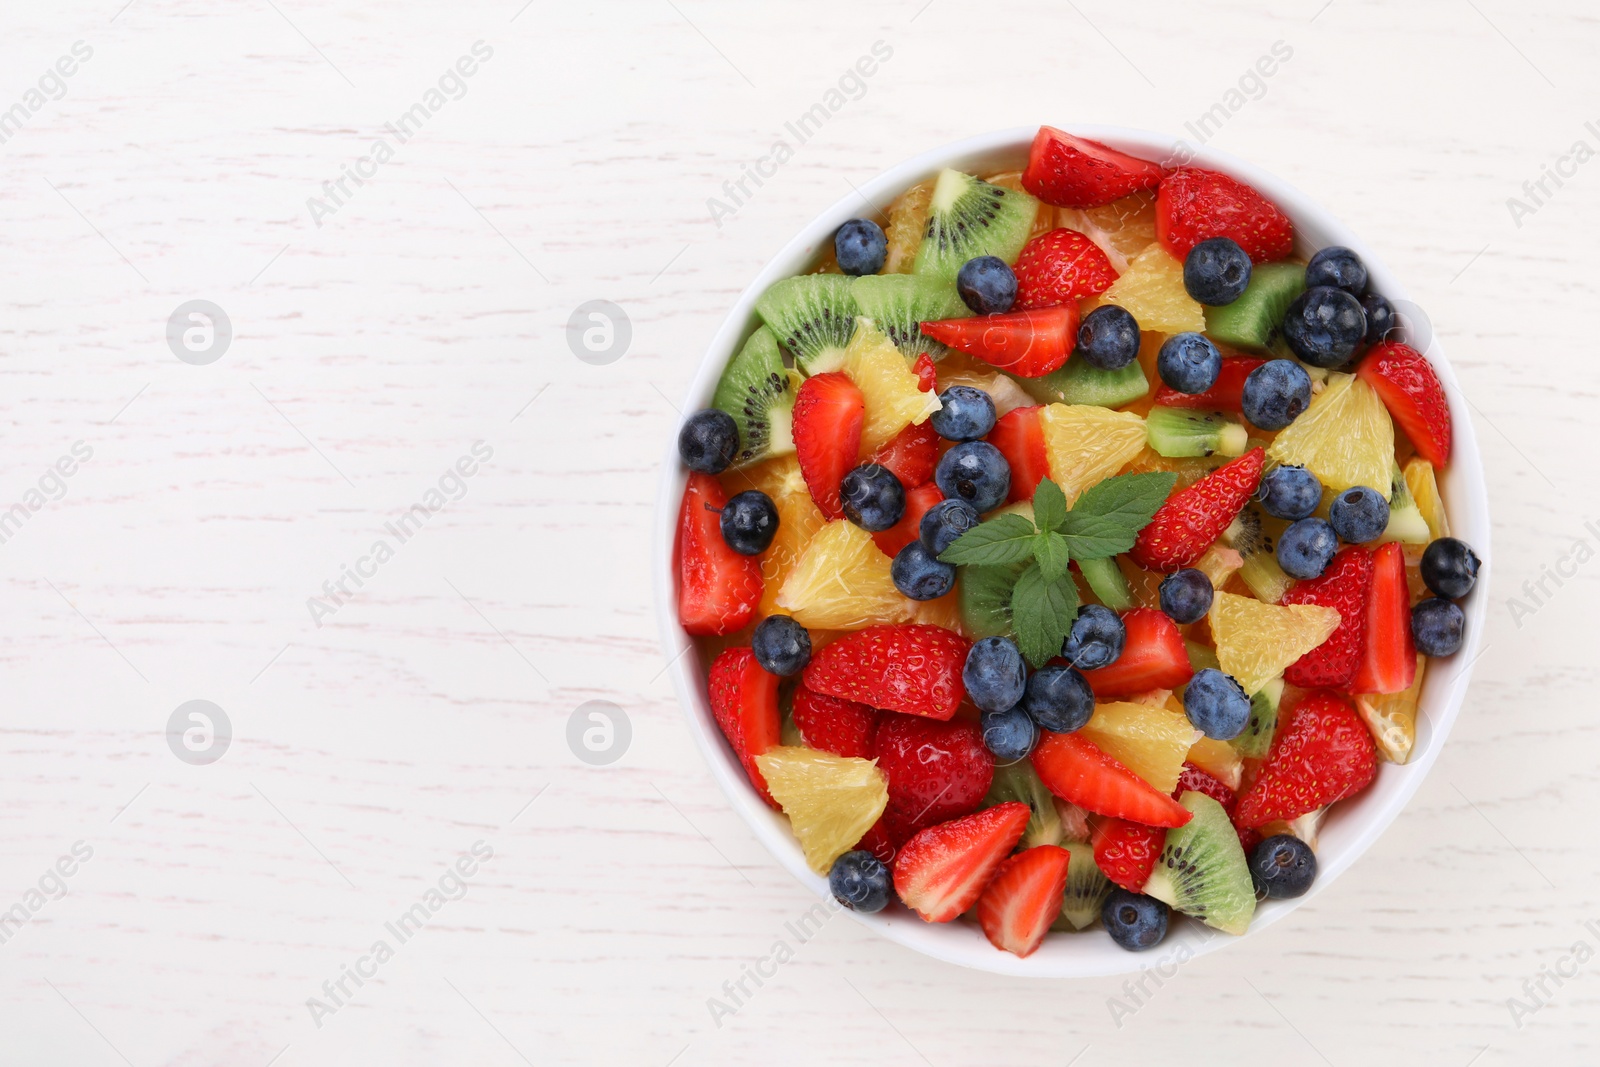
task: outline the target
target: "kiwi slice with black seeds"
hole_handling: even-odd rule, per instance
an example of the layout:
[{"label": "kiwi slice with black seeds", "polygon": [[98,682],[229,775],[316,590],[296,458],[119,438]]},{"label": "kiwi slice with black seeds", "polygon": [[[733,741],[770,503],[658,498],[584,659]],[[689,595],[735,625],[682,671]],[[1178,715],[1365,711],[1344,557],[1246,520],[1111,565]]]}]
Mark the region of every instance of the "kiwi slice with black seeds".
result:
[{"label": "kiwi slice with black seeds", "polygon": [[1102,906],[1113,885],[1095,864],[1092,845],[1087,842],[1069,842],[1062,845],[1071,854],[1060,917],[1051,925],[1053,930],[1081,930],[1099,924]]},{"label": "kiwi slice with black seeds", "polygon": [[952,169],[945,169],[938,175],[929,206],[927,225],[915,259],[914,273],[953,282],[962,265],[976,257],[991,255],[1013,264],[1030,237],[1039,203],[1027,194],[1007,189]]},{"label": "kiwi slice with black seeds", "polygon": [[724,370],[713,397],[712,405],[734,417],[739,429],[739,448],[733,463],[734,468],[746,467],[771,456],[793,452],[792,415],[795,393],[776,340],[769,329],[764,326],[758,328]]},{"label": "kiwi slice with black seeds", "polygon": [[803,373],[809,375],[835,370],[843,365],[845,349],[853,333],[858,309],[852,291],[852,277],[844,275],[814,274],[784,279],[773,284],[756,302],[757,312]]},{"label": "kiwi slice with black seeds", "polygon": [[1030,760],[1024,759],[1008,765],[996,763],[990,788],[983,802],[984,808],[1007,802],[1014,801],[1027,804],[1032,812],[1018,847],[1025,849],[1041,845],[1062,845],[1064,838],[1062,822],[1054,804],[1053,794],[1046,788],[1037,774]]},{"label": "kiwi slice with black seeds", "polygon": [[[1244,562],[1237,573],[1259,600],[1277,605],[1294,582],[1277,564],[1272,533],[1266,525],[1266,517],[1257,504],[1252,502],[1245,505],[1221,537],[1224,543],[1239,553]],[[1273,520],[1281,533],[1282,520]]]},{"label": "kiwi slice with black seeds", "polygon": [[854,283],[852,290],[860,314],[872,319],[908,359],[913,360],[925,352],[936,362],[951,351],[946,345],[923,335],[919,326],[923,322],[972,316],[972,312],[960,298],[953,285],[942,279],[925,275],[890,274],[863,276]]},{"label": "kiwi slice with black seeds", "polygon": [[1015,585],[1028,563],[1020,564],[988,566],[966,565],[958,569],[958,603],[964,635],[975,640],[990,637],[1013,636],[1011,600]]},{"label": "kiwi slice with black seeds", "polygon": [[1243,425],[1229,420],[1220,412],[1209,413],[1183,408],[1157,406],[1151,408],[1146,417],[1149,446],[1158,454],[1170,458],[1201,457],[1213,455],[1236,457],[1244,454],[1249,436]]},{"label": "kiwi slice with black seeds", "polygon": [[1411,493],[1398,463],[1392,465],[1391,484],[1389,488],[1389,521],[1380,540],[1384,542],[1397,541],[1405,544],[1422,545],[1430,541],[1429,527]]},{"label": "kiwi slice with black seeds", "polygon": [[1305,288],[1305,265],[1294,262],[1276,262],[1253,266],[1250,280],[1243,294],[1230,304],[1205,308],[1206,334],[1214,341],[1248,351],[1292,356],[1281,338],[1281,326],[1290,304]]},{"label": "kiwi slice with black seeds", "polygon": [[1186,825],[1168,830],[1163,850],[1142,892],[1164,902],[1177,911],[1230,934],[1245,934],[1256,907],[1255,890],[1238,834],[1221,804],[1207,795],[1193,790],[1183,793],[1178,802],[1194,816]]},{"label": "kiwi slice with black seeds", "polygon": [[1283,678],[1276,678],[1269,681],[1251,697],[1251,715],[1243,731],[1230,742],[1241,756],[1260,759],[1268,755],[1275,732],[1284,686]]}]

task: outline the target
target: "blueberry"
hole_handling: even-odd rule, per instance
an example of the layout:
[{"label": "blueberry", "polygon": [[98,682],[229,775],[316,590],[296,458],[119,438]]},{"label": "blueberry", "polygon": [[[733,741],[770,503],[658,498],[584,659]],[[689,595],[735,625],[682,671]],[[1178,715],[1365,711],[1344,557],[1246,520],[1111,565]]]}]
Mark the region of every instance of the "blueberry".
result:
[{"label": "blueberry", "polygon": [[1040,728],[1056,733],[1072,733],[1085,726],[1094,713],[1094,697],[1088,682],[1078,670],[1060,665],[1047,665],[1034,672],[1027,680],[1022,706]]},{"label": "blueberry", "polygon": [[1116,661],[1122,654],[1126,639],[1126,629],[1121,619],[1114,611],[1101,605],[1090,604],[1081,607],[1063,647],[1062,655],[1071,666],[1084,670],[1103,668]]},{"label": "blueberry", "polygon": [[1102,906],[1102,923],[1113,940],[1121,947],[1130,951],[1142,951],[1157,946],[1167,934],[1168,912],[1166,905],[1155,898],[1131,892],[1120,887],[1112,890]]},{"label": "blueberry", "polygon": [[919,540],[914,540],[901,549],[892,562],[891,577],[897,589],[908,598],[919,601],[931,600],[948,593],[954,586],[956,579],[956,569],[954,565],[942,562],[935,558]]},{"label": "blueberry", "polygon": [[1364,339],[1368,344],[1378,344],[1385,340],[1389,332],[1396,326],[1394,309],[1386,298],[1375,292],[1368,292],[1360,301],[1366,317],[1367,327]]},{"label": "blueberry", "polygon": [[751,647],[758,664],[769,673],[784,677],[795,675],[807,666],[811,657],[812,648],[808,630],[791,617],[784,615],[772,615],[761,621],[752,633]]},{"label": "blueberry", "polygon": [[1292,523],[1279,538],[1275,552],[1276,560],[1285,573],[1297,579],[1308,580],[1320,576],[1329,564],[1337,548],[1337,537],[1330,523],[1315,517],[1307,517]]},{"label": "blueberry", "polygon": [[1334,368],[1346,363],[1366,334],[1365,314],[1356,296],[1328,285],[1304,290],[1290,305],[1283,323],[1283,335],[1291,350],[1304,362],[1320,368]]},{"label": "blueberry", "polygon": [[997,448],[985,441],[959,443],[942,456],[935,471],[935,483],[946,498],[964,500],[982,515],[1003,503],[1009,493],[1011,478],[1010,466]]},{"label": "blueberry", "polygon": [[1334,498],[1329,509],[1329,522],[1338,536],[1348,543],[1357,544],[1372,541],[1382,535],[1389,522],[1390,507],[1382,494],[1367,486],[1357,486],[1346,490]]},{"label": "blueberry", "polygon": [[960,499],[946,499],[936,504],[923,515],[919,527],[919,539],[930,554],[936,556],[942,553],[963,534],[980,523],[980,515],[971,505]]},{"label": "blueberry", "polygon": [[1248,857],[1251,876],[1258,894],[1268,899],[1287,899],[1301,896],[1309,889],[1317,874],[1317,860],[1310,846],[1298,838],[1287,834],[1280,834],[1262,840]]},{"label": "blueberry", "polygon": [[892,897],[891,875],[888,867],[871,852],[864,850],[855,850],[842,854],[834,863],[829,874],[829,888],[835,899],[851,910],[866,913],[874,913],[883,909]]},{"label": "blueberry", "polygon": [[1302,466],[1284,465],[1272,469],[1263,476],[1256,495],[1268,515],[1291,521],[1307,518],[1315,511],[1321,500],[1322,488],[1320,481]]},{"label": "blueberry", "polygon": [[968,307],[977,315],[1009,312],[1017,296],[1018,284],[1015,274],[1005,261],[996,256],[986,255],[967,260],[959,270],[956,280],[957,292]]},{"label": "blueberry", "polygon": [[1455,538],[1445,537],[1430,542],[1422,557],[1420,567],[1421,577],[1429,590],[1441,597],[1455,599],[1466,596],[1474,586],[1480,563],[1479,559],[1466,543]]},{"label": "blueberry", "polygon": [[1022,699],[1026,682],[1026,667],[1017,645],[1010,638],[990,637],[975,642],[969,650],[962,673],[962,681],[972,702],[982,711],[996,711],[1010,709]]},{"label": "blueberry", "polygon": [[843,509],[849,520],[871,532],[879,532],[895,525],[903,517],[906,501],[904,488],[896,475],[886,467],[875,463],[864,463],[847,473],[842,481],[840,490]]},{"label": "blueberry", "polygon": [[974,441],[986,436],[996,424],[996,410],[992,399],[988,393],[975,387],[958,385],[947,388],[938,396],[942,407],[930,416],[930,422],[934,430],[940,437],[957,442]]},{"label": "blueberry", "polygon": [[856,218],[847,221],[836,232],[834,239],[835,256],[842,272],[847,275],[875,275],[883,266],[887,252],[887,239],[881,227],[869,220]]},{"label": "blueberry", "polygon": [[1157,360],[1158,374],[1166,385],[1179,392],[1192,395],[1204,392],[1213,386],[1221,369],[1221,356],[1214,344],[1200,333],[1186,332],[1169,337],[1161,346]]},{"label": "blueberry", "polygon": [[1355,252],[1343,246],[1329,246],[1320,250],[1311,257],[1305,272],[1305,283],[1308,288],[1327,286],[1338,288],[1360,298],[1366,291],[1368,286],[1368,274],[1365,265]]},{"label": "blueberry", "polygon": [[1158,594],[1161,609],[1179,624],[1193,623],[1205,615],[1209,610],[1213,601],[1214,591],[1212,583],[1205,573],[1195,568],[1183,568],[1164,578],[1159,585]]},{"label": "blueberry", "polygon": [[1039,730],[1035,721],[1018,705],[1001,712],[981,712],[980,723],[984,745],[999,760],[1014,763],[1027,758],[1037,743],[1039,736]]},{"label": "blueberry", "polygon": [[770,497],[757,490],[746,490],[729,499],[720,514],[720,528],[724,541],[737,553],[748,556],[760,555],[771,544],[779,525],[779,515]]},{"label": "blueberry", "polygon": [[1252,264],[1249,256],[1237,242],[1225,237],[1217,237],[1199,242],[1191,250],[1185,260],[1183,271],[1184,285],[1188,295],[1201,304],[1212,306],[1231,304],[1243,294],[1251,278]]},{"label": "blueberry", "polygon": [[737,424],[731,415],[719,409],[711,408],[698,411],[686,421],[680,431],[678,442],[680,458],[689,469],[700,473],[717,474],[726,469],[732,462],[739,448],[739,434]]},{"label": "blueberry", "polygon": [[1208,667],[1197,671],[1186,685],[1183,696],[1184,710],[1191,724],[1210,738],[1218,740],[1229,740],[1238,736],[1248,723],[1252,709],[1250,698],[1234,678],[1217,669]]},{"label": "blueberry", "polygon": [[1083,319],[1078,332],[1076,349],[1091,366],[1104,370],[1115,370],[1127,366],[1137,357],[1140,347],[1140,332],[1138,323],[1131,313],[1118,305],[1104,305],[1093,310]]},{"label": "blueberry", "polygon": [[1276,359],[1267,362],[1251,371],[1246,378],[1242,392],[1242,410],[1246,418],[1260,429],[1274,431],[1283,429],[1295,420],[1309,406],[1312,390],[1309,375],[1299,363],[1286,359]]},{"label": "blueberry", "polygon": [[1456,652],[1463,642],[1464,614],[1461,608],[1451,601],[1440,597],[1428,597],[1412,607],[1411,630],[1418,651],[1429,656],[1447,656]]}]

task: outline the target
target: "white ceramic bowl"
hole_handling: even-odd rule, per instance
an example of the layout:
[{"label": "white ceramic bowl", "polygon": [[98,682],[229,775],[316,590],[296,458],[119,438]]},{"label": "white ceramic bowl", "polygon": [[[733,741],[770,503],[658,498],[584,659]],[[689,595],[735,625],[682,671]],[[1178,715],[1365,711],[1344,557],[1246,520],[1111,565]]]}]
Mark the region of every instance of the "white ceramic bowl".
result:
[{"label": "white ceramic bowl", "polygon": [[[1435,762],[1460,709],[1484,627],[1490,564],[1487,494],[1477,440],[1454,374],[1435,339],[1418,338],[1447,387],[1454,426],[1453,458],[1441,486],[1453,534],[1471,543],[1483,563],[1476,592],[1466,601],[1466,641],[1456,656],[1430,662],[1421,698],[1415,747],[1408,765],[1381,764],[1375,782],[1359,796],[1335,805],[1324,823],[1317,848],[1320,874],[1311,892],[1297,900],[1262,902],[1245,938],[1285,916],[1324,889],[1357,860],[1397,816]],[[676,588],[672,559],[676,517],[687,477],[673,442],[667,443],[652,550],[658,619],[673,681],[695,740],[730,803],[781,864],[819,898],[828,899],[827,881],[810,871],[784,817],[769,809],[755,794],[712,717],[699,655],[682,653],[688,641],[676,617]],[[928,956],[975,969],[1013,975],[1067,977],[1115,974],[1215,950],[1241,939],[1208,931],[1186,919],[1176,923],[1163,947],[1147,953],[1128,953],[1095,927],[1077,934],[1051,934],[1037,952],[1024,960],[992,947],[975,925],[959,921],[940,925],[925,923],[897,905],[875,915],[846,914],[893,941]],[[1068,130],[1145,159],[1185,161],[1232,175],[1259,190],[1290,216],[1296,229],[1296,253],[1303,257],[1328,244],[1347,245],[1363,257],[1375,288],[1396,302],[1407,294],[1370,246],[1296,189],[1276,177],[1230,155],[1149,132],[1105,126],[1071,126]],[[815,218],[781,250],[738,299],[705,353],[684,402],[685,412],[707,406],[725,364],[758,324],[754,302],[773,282],[808,270],[840,224],[861,213],[861,197],[849,195]],[[1036,127],[984,134],[938,148],[893,167],[860,188],[868,202],[884,204],[946,166],[981,174],[1023,167]]]}]

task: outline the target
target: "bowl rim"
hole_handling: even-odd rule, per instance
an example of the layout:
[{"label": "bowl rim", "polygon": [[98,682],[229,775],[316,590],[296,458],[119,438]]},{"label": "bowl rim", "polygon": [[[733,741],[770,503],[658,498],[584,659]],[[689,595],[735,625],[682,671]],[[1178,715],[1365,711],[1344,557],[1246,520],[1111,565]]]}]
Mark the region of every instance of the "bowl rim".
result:
[{"label": "bowl rim", "polygon": [[[1021,959],[993,947],[972,923],[927,924],[898,906],[870,916],[837,907],[824,878],[810,871],[785,819],[768,808],[751,787],[711,715],[702,667],[678,621],[673,554],[678,510],[687,475],[677,458],[675,437],[668,441],[663,458],[651,552],[657,621],[674,688],[697,746],[726,798],[776,860],[825,904],[900,945],[944,962],[997,974],[1054,978],[1114,975],[1187,960],[1247,939],[1312,899],[1358,859],[1394,821],[1432,768],[1460,711],[1483,638],[1491,565],[1488,494],[1476,435],[1455,372],[1430,329],[1424,351],[1446,387],[1453,424],[1452,458],[1440,490],[1453,535],[1469,541],[1482,562],[1476,587],[1464,604],[1468,636],[1455,656],[1430,661],[1418,710],[1418,734],[1411,761],[1404,765],[1380,763],[1379,777],[1363,794],[1335,806],[1318,841],[1319,876],[1311,891],[1299,899],[1261,902],[1245,935],[1220,935],[1189,920],[1178,921],[1157,953],[1130,953],[1116,947],[1101,930],[1048,939],[1034,955]],[[739,296],[711,340],[686,391],[685,413],[707,405],[723,367],[754,326],[754,302],[773,282],[808,269],[822,243],[846,219],[860,215],[860,205],[885,203],[945,166],[997,169],[1000,156],[1019,167],[1039,127],[1028,126],[990,132],[945,144],[891,166],[816,216],[788,241]],[[1306,194],[1274,175],[1226,152],[1149,131],[1109,125],[1072,124],[1058,127],[1137,156],[1218,170],[1252,186],[1279,206],[1295,223],[1297,256],[1331,243],[1353,248],[1367,265],[1372,286],[1394,302],[1408,301],[1406,291],[1370,247]],[[1303,240],[1307,230],[1321,235],[1314,245]]]}]

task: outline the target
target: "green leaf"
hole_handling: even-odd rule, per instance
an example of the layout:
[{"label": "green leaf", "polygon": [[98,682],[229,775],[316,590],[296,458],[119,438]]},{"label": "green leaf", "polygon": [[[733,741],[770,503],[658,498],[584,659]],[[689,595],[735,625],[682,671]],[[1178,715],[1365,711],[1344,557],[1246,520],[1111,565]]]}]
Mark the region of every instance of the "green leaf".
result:
[{"label": "green leaf", "polygon": [[1040,531],[1059,531],[1067,512],[1066,500],[1062,491],[1054,481],[1047,478],[1040,481],[1033,496],[1034,522]]},{"label": "green leaf", "polygon": [[1068,573],[1069,551],[1067,541],[1061,534],[1042,528],[1034,537],[1033,555],[1039,566],[1043,576],[1047,582],[1057,581]]},{"label": "green leaf", "polygon": [[1092,515],[1080,515],[1075,512],[1067,515],[1063,536],[1071,556],[1081,562],[1101,559],[1130,550],[1135,541],[1138,532],[1108,517]]},{"label": "green leaf", "polygon": [[948,547],[939,557],[940,561],[960,565],[994,566],[1020,562],[1032,557],[1034,526],[1019,515],[1000,515],[970,529]]},{"label": "green leaf", "polygon": [[1138,534],[1165,501],[1177,477],[1173,472],[1148,472],[1108,478],[1091,487],[1080,496],[1062,524],[1070,554],[1081,561],[1106,558],[1131,548]]},{"label": "green leaf", "polygon": [[1075,586],[1069,576],[1053,582],[1045,579],[1039,567],[1033,566],[1024,571],[1018,580],[1012,596],[1013,626],[1019,648],[1026,660],[1037,669],[1059,654],[1077,613],[1078,597]]}]

